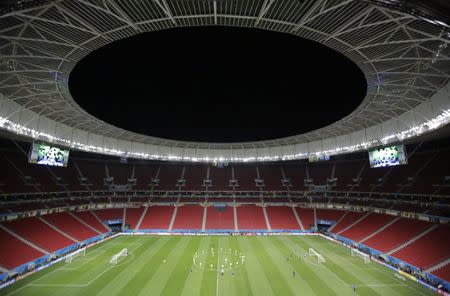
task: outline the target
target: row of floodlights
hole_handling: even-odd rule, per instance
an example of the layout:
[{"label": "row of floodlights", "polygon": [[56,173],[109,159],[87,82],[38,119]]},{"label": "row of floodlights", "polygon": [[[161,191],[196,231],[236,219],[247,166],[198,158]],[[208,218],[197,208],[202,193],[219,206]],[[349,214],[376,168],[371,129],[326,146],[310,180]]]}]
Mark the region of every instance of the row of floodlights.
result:
[{"label": "row of floodlights", "polygon": [[148,159],[155,160],[178,161],[215,163],[232,162],[257,162],[286,160],[305,159],[313,155],[333,155],[367,149],[373,146],[384,145],[390,142],[406,139],[440,127],[450,121],[450,108],[443,111],[440,115],[419,125],[412,127],[399,133],[389,135],[379,140],[373,140],[349,146],[339,147],[329,150],[320,151],[312,153],[298,153],[279,155],[253,156],[245,157],[207,157],[168,155],[152,154],[141,152],[131,152],[85,144],[54,136],[13,122],[6,118],[0,117],[0,127],[14,133],[31,138],[61,145],[75,149],[84,151],[117,156]]}]

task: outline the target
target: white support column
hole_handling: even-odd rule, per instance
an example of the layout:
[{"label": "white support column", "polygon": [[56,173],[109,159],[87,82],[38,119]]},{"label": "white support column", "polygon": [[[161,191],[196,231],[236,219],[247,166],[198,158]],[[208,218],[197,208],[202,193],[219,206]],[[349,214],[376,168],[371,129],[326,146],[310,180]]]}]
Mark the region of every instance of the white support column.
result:
[{"label": "white support column", "polygon": [[292,207],[293,212],[298,224],[300,228],[300,229],[304,231],[305,230],[300,218],[295,208],[296,207]]},{"label": "white support column", "polygon": [[265,205],[264,207],[262,207],[263,212],[265,219],[266,225],[269,232],[271,232],[272,231],[268,215],[266,209]]},{"label": "white support column", "polygon": [[138,221],[138,222],[134,230],[135,230],[135,231],[139,229],[146,214],[148,209],[148,206],[145,206],[140,218]]},{"label": "white support column", "polygon": [[339,232],[336,234],[340,234],[351,228],[358,223],[370,215],[370,211],[369,213],[367,213],[357,220]]},{"label": "white support column", "polygon": [[170,232],[172,231],[173,225],[175,221],[178,208],[178,207],[175,206],[174,209],[173,213],[169,226],[168,231]]},{"label": "white support column", "polygon": [[200,231],[205,232],[206,228],[207,211],[207,209],[208,208],[205,204],[203,213],[202,226],[202,230]]},{"label": "white support column", "polygon": [[71,215],[81,223],[89,228],[94,231],[100,234],[104,234],[102,233],[90,225],[88,224],[84,221],[75,215],[71,212],[67,212]]},{"label": "white support column", "polygon": [[239,230],[238,225],[237,210],[237,207],[235,206],[233,206],[234,222],[234,227],[236,232],[240,231]]},{"label": "white support column", "polygon": [[[13,231],[4,226],[5,225],[0,224],[0,228],[2,229],[9,234],[22,242],[35,249],[47,255],[50,254],[49,252],[42,248],[27,240]],[[1,243],[5,243],[7,242],[3,242]]]},{"label": "white support column", "polygon": [[126,224],[126,216],[127,208],[124,208],[123,211],[123,217],[122,228],[121,226],[122,231],[123,231]]},{"label": "white support column", "polygon": [[93,210],[90,210],[91,214],[98,220],[100,224],[104,225],[110,232],[111,230],[111,228],[109,226],[104,224],[101,220],[95,213]]},{"label": "white support column", "polygon": [[316,208],[313,208],[314,220],[314,226],[317,231],[317,217]]},{"label": "white support column", "polygon": [[409,240],[397,247],[393,249],[386,253],[388,255],[390,255],[405,247],[409,245],[417,240],[430,232],[439,226],[439,224],[434,224],[434,225],[422,232],[413,238]]},{"label": "white support column", "polygon": [[444,267],[449,264],[450,264],[450,258],[448,258],[444,260],[437,264],[433,266],[432,266],[426,270],[425,271],[425,272],[430,273],[431,273],[439,269]]},{"label": "white support column", "polygon": [[331,232],[333,228],[341,222],[349,212],[347,211],[346,211],[337,222],[328,229],[329,232]]},{"label": "white support column", "polygon": [[395,223],[396,222],[401,219],[401,217],[397,217],[388,223],[366,237],[359,241],[359,243],[362,243],[367,240],[384,230],[388,227]]},{"label": "white support column", "polygon": [[59,233],[63,235],[69,239],[79,243],[79,241],[73,237],[61,230],[47,221],[42,218],[43,217],[38,217],[42,222],[46,224],[53,229]]}]

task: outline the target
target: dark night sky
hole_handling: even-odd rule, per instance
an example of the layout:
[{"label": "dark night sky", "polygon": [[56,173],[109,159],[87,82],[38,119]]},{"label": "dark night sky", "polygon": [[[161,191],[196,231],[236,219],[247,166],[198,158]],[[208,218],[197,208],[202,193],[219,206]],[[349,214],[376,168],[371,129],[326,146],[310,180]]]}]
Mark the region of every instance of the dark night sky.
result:
[{"label": "dark night sky", "polygon": [[191,141],[232,142],[272,139],[310,131],[330,124],[349,114],[361,103],[366,91],[366,82],[363,74],[355,64],[337,52],[314,42],[291,35],[254,29],[219,27],[196,27],[175,29],[146,33],[112,43],[91,53],[77,64],[70,76],[69,85],[71,93],[80,106],[93,115],[116,126],[140,133],[159,137]]}]

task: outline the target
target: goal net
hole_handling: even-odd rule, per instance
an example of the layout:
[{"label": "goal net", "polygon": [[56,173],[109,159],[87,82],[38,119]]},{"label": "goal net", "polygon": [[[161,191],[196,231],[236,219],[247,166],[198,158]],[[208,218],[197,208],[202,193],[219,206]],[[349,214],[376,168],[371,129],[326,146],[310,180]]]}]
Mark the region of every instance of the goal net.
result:
[{"label": "goal net", "polygon": [[86,248],[82,248],[66,256],[65,261],[65,263],[70,263],[76,258],[81,257],[86,255]]},{"label": "goal net", "polygon": [[126,257],[128,255],[128,251],[127,248],[122,249],[119,253],[118,253],[113,256],[112,257],[110,261],[111,264],[116,264],[119,260],[122,257]]},{"label": "goal net", "polygon": [[325,263],[326,261],[323,256],[314,250],[315,249],[309,248],[309,256],[313,256],[317,258],[319,264],[320,263]]},{"label": "goal net", "polygon": [[353,257],[357,256],[356,257],[362,258],[365,263],[369,263],[371,262],[370,257],[369,255],[362,252],[357,249],[353,249],[352,247],[351,252],[351,256]]}]

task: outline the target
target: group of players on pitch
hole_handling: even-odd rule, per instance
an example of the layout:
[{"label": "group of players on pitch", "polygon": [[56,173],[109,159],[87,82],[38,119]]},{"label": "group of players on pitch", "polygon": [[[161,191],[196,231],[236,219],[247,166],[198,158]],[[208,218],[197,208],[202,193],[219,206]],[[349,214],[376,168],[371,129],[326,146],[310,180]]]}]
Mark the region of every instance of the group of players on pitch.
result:
[{"label": "group of players on pitch", "polygon": [[[309,254],[305,252],[302,256],[298,256],[298,260],[305,260],[305,259],[308,255]],[[288,257],[286,257],[286,259],[288,262],[293,259],[294,255],[293,253],[290,253]],[[358,285],[352,284],[352,289],[355,293]],[[222,268],[220,271],[221,276],[224,276],[224,271]],[[231,274],[234,278],[236,275],[236,274],[233,270],[231,273]],[[296,275],[296,271],[294,269],[293,271],[293,277],[297,276]],[[192,273],[193,271],[192,267],[190,267],[189,272]],[[165,259],[162,261],[165,262]]]}]

